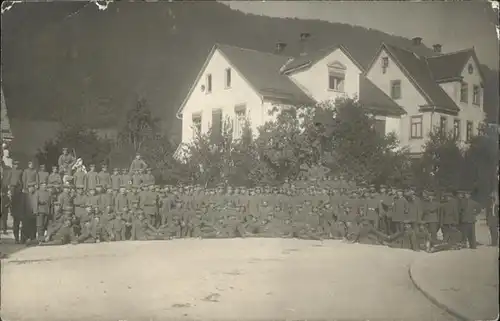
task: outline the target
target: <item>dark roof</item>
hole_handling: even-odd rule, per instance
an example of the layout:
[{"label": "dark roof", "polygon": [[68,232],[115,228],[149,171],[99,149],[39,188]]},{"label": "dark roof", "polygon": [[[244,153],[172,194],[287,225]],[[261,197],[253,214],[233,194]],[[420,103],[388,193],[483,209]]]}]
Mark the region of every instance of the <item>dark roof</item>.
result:
[{"label": "dark roof", "polygon": [[434,78],[437,81],[448,79],[452,79],[461,77],[462,72],[467,62],[474,53],[473,48],[464,50],[448,54],[432,57],[427,58],[428,64]]},{"label": "dark roof", "polygon": [[388,115],[402,115],[407,112],[392,99],[376,86],[368,79],[364,76],[361,75],[359,81],[359,101],[361,105],[367,108],[372,110],[377,113]]},{"label": "dark roof", "polygon": [[282,72],[286,72],[298,68],[312,65],[319,61],[337,49],[341,49],[363,72],[364,67],[360,64],[352,56],[348,50],[344,46],[340,45],[333,45],[326,48],[306,53],[306,54],[295,57],[287,62],[287,63],[282,70]]},{"label": "dark roof", "polygon": [[311,98],[291,80],[285,75],[281,74],[280,70],[290,58],[286,56],[263,52],[221,44],[216,45],[223,54],[255,89],[264,97],[288,102],[309,104],[313,104],[316,102]]},{"label": "dark roof", "polygon": [[416,86],[421,92],[423,94],[429,105],[445,111],[447,111],[455,113],[459,111],[459,107],[455,103],[436,82],[431,73],[429,66],[425,57],[421,57],[410,51],[386,44],[384,44],[388,51],[407,73],[408,78],[413,81]]}]

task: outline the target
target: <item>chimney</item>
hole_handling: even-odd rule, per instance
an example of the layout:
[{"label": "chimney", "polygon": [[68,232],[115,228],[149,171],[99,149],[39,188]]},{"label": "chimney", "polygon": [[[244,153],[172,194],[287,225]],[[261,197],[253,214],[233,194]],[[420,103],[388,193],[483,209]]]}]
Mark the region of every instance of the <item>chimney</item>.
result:
[{"label": "chimney", "polygon": [[421,44],[422,42],[422,38],[420,37],[415,37],[413,38],[412,39],[413,45],[416,46],[422,45]]},{"label": "chimney", "polygon": [[288,44],[281,42],[277,42],[279,43],[276,43],[275,53],[279,54],[283,52],[287,45]]},{"label": "chimney", "polygon": [[442,51],[442,45],[440,44],[434,44],[433,47],[433,51],[436,53],[441,53]]},{"label": "chimney", "polygon": [[307,51],[307,40],[310,36],[310,34],[308,33],[301,33],[300,36],[300,55],[305,55]]}]

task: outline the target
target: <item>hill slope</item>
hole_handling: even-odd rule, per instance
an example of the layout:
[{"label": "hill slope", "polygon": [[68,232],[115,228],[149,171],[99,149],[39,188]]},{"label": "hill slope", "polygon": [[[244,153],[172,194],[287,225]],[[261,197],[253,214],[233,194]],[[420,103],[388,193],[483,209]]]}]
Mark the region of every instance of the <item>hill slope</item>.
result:
[{"label": "hill slope", "polygon": [[[179,3],[114,3],[105,11],[99,11],[92,5],[87,6],[70,18],[64,19],[69,14],[82,7],[82,3],[69,3],[27,4],[19,5],[2,17],[2,81],[10,116],[14,118],[55,119],[72,116],[87,123],[102,126],[114,125],[117,121],[117,116],[134,103],[137,95],[145,96],[156,114],[172,125],[171,131],[175,132],[179,125],[175,113],[213,44],[219,42],[266,51],[272,51],[277,41],[288,42],[287,53],[298,54],[298,40],[300,32],[310,32],[312,36],[309,47],[312,51],[338,42],[346,45],[360,63],[367,65],[383,41],[404,47],[412,46],[410,40],[359,27],[311,20],[285,19],[248,15],[215,2]],[[33,16],[34,11],[38,17],[34,23],[20,25],[21,21]],[[487,84],[488,90],[493,87],[492,97],[498,100],[495,90],[498,86],[496,82]],[[485,73],[492,79],[498,79],[494,72],[485,67]]]}]

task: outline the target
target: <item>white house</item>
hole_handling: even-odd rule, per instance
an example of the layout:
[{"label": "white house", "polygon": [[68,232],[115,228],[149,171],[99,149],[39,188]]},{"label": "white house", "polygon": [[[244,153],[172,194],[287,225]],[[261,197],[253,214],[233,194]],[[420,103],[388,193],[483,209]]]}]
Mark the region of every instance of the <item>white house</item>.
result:
[{"label": "white house", "polygon": [[403,146],[408,146],[413,153],[421,152],[427,134],[433,126],[439,125],[450,130],[454,129],[456,135],[464,141],[477,131],[477,127],[484,118],[482,99],[482,77],[474,50],[470,49],[448,54],[437,53],[427,57],[418,55],[414,52],[383,43],[370,65],[362,67],[344,46],[337,45],[295,57],[289,57],[280,53],[269,53],[220,44],[215,44],[177,113],[177,117],[182,120],[182,145],[191,142],[197,130],[205,133],[210,128],[220,132],[223,119],[227,117],[232,120],[235,138],[241,134],[241,122],[248,118],[254,131],[271,118],[268,113],[276,102],[283,105],[311,104],[340,97],[357,97],[361,103],[377,120],[377,129],[384,133],[395,132]]}]

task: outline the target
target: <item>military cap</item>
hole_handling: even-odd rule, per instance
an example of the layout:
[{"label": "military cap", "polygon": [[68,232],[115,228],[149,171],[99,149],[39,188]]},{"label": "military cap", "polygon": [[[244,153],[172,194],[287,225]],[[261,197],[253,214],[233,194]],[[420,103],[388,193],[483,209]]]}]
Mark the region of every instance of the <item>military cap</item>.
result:
[{"label": "military cap", "polygon": [[13,164],[14,164],[18,165],[19,163],[19,161],[17,160],[13,160]]},{"label": "military cap", "polygon": [[57,200],[56,200],[52,203],[55,205],[61,205],[61,203]]},{"label": "military cap", "polygon": [[69,212],[73,211],[73,207],[69,206],[65,206],[63,209],[64,212]]},{"label": "military cap", "polygon": [[57,166],[52,166],[52,169],[57,169],[59,167]]},{"label": "military cap", "polygon": [[134,200],[133,199],[131,203],[134,204],[139,204],[139,200],[135,199]]},{"label": "military cap", "polygon": [[101,187],[104,186],[100,183],[96,183],[96,187]]},{"label": "military cap", "polygon": [[43,185],[47,185],[47,182],[46,181],[42,181],[38,184]]},{"label": "military cap", "polygon": [[62,150],[65,151],[63,150],[68,150],[68,148],[67,147],[63,147]]},{"label": "military cap", "polygon": [[35,187],[36,185],[36,183],[34,182],[30,182],[29,184],[28,182],[28,187]]}]

